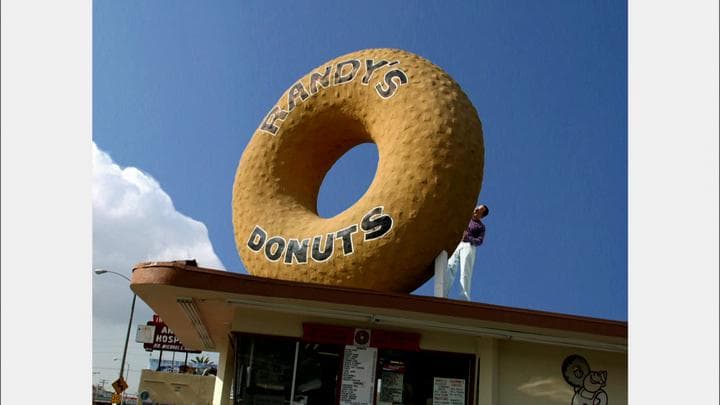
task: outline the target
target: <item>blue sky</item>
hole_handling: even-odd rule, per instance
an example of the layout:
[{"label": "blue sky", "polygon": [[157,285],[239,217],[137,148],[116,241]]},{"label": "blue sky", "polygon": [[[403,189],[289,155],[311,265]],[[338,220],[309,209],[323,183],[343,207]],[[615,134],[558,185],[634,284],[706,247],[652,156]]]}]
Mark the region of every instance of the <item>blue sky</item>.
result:
[{"label": "blue sky", "polygon": [[[478,251],[473,282],[474,301],[627,321],[627,15],[625,2],[528,1],[524,2],[353,2],[341,7],[338,2],[130,2],[94,1],[93,6],[93,140],[120,165],[136,167],[152,176],[170,197],[178,211],[206,224],[216,254],[229,271],[245,272],[235,247],[231,218],[232,183],[240,156],[260,121],[290,84],[327,60],[355,50],[379,47],[401,48],[419,54],[446,70],[462,87],[478,111],[485,132],[485,177],[479,201],[490,206],[486,242]],[[360,196],[372,178],[377,157],[372,146],[363,146],[337,164],[320,193],[320,212],[339,212]],[[359,170],[362,176],[349,185],[346,176]],[[429,283],[415,293],[432,295]]]}]

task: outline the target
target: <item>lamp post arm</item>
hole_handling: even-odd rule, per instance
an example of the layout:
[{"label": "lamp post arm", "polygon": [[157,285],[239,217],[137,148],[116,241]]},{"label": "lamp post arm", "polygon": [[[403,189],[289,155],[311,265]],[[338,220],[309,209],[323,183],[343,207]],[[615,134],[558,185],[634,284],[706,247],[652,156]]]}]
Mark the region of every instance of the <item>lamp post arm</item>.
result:
[{"label": "lamp post arm", "polygon": [[112,271],[113,270],[97,269],[99,270],[95,270],[95,274],[111,273],[121,277],[125,279],[129,282],[131,282],[130,278],[118,272]]}]

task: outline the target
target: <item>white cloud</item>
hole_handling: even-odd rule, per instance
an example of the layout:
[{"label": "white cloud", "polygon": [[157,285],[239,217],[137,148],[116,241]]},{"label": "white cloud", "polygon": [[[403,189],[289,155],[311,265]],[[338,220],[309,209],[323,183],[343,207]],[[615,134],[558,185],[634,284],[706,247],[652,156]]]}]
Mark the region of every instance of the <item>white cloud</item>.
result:
[{"label": "white cloud", "polygon": [[[93,181],[92,185],[93,229],[93,269],[101,268],[114,271],[131,278],[131,270],[135,264],[146,261],[163,261],[196,259],[199,266],[217,269],[225,269],[214,251],[205,225],[177,211],[170,197],[151,176],[134,167],[122,168],[113,162],[110,156],[101,150],[93,142]],[[120,365],[118,361],[112,362],[112,357],[121,357],[127,327],[132,294],[126,280],[111,274],[91,275],[93,282],[92,300],[93,320],[93,365],[107,379],[107,370]],[[147,367],[147,358],[139,344],[134,343],[135,325],[151,320],[152,310],[138,298],[133,319],[128,358],[132,370]],[[132,373],[130,379],[132,392],[134,379]]]}]

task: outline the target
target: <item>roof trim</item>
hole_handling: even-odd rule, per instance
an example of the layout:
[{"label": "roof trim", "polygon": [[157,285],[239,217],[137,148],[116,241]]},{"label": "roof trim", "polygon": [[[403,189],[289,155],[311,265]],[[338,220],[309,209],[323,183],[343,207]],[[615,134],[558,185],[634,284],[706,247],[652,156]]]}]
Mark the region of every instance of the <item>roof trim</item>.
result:
[{"label": "roof trim", "polygon": [[137,264],[133,269],[131,286],[145,284],[168,285],[172,286],[248,295],[285,298],[340,304],[352,304],[358,306],[377,308],[385,308],[486,321],[506,323],[534,327],[593,334],[627,339],[627,322],[508,307],[474,302],[460,301],[440,298],[316,284],[303,283],[259,277],[225,271],[196,267],[194,261],[176,261],[174,262],[146,262]]}]

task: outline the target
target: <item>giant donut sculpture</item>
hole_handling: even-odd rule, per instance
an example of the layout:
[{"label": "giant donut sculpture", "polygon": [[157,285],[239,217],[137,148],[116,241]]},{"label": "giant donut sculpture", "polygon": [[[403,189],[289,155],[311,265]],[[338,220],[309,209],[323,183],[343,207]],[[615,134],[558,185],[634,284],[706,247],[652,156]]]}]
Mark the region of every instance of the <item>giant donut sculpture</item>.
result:
[{"label": "giant donut sculpture", "polygon": [[[232,206],[235,237],[238,250],[247,270],[253,275],[270,278],[399,292],[411,292],[432,276],[434,259],[443,250],[452,253],[466,227],[480,190],[483,173],[484,151],[481,123],[474,107],[456,82],[440,68],[420,56],[398,49],[369,49],[350,53],[323,64],[295,83],[285,92],[261,123],[241,157],[234,182]],[[332,218],[321,218],[317,212],[317,198],[322,181],[333,164],[352,147],[367,142],[376,143],[379,159],[376,174],[367,191],[354,205]]]}]

